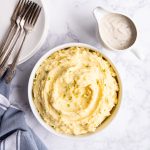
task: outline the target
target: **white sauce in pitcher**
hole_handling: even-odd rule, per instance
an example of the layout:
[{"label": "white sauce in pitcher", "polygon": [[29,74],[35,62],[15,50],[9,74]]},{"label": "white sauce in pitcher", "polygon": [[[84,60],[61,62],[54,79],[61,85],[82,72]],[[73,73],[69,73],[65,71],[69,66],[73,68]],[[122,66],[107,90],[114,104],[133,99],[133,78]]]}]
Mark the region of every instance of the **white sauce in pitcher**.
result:
[{"label": "white sauce in pitcher", "polygon": [[105,44],[114,49],[121,50],[129,48],[135,41],[136,40],[137,32],[135,27],[133,23],[130,19],[125,16],[120,14],[111,13],[109,14],[108,14],[101,19],[99,26],[100,31],[102,40],[106,43]]}]

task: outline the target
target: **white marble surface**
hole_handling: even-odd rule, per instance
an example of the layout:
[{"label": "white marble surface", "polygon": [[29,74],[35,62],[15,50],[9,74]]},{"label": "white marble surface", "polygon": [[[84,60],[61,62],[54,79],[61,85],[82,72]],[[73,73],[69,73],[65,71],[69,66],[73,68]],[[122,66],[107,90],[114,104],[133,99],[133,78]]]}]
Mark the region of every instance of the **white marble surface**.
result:
[{"label": "white marble surface", "polygon": [[[47,146],[49,150],[89,150],[150,150],[150,0],[43,0],[47,3],[49,22],[49,33],[44,45],[37,54],[25,63],[19,66],[17,74],[11,86],[11,93],[10,97],[12,102],[20,106],[25,112],[26,119],[30,126]],[[27,86],[30,73],[38,59],[50,49],[60,44],[66,43],[67,42],[81,42],[89,44],[101,49],[114,63],[117,67],[121,75],[122,81],[123,79],[124,94],[120,110],[116,118],[107,128],[96,136],[86,140],[78,141],[63,139],[51,134],[40,125],[32,114],[28,101],[27,92]],[[139,26],[139,41],[138,46],[142,51],[145,56],[145,60],[141,61],[136,58],[131,52],[127,52],[119,53],[110,51],[105,48],[102,48],[102,45],[99,41],[97,34],[97,30],[96,22],[91,11],[97,6],[102,6],[112,10],[123,12],[133,17]]]}]

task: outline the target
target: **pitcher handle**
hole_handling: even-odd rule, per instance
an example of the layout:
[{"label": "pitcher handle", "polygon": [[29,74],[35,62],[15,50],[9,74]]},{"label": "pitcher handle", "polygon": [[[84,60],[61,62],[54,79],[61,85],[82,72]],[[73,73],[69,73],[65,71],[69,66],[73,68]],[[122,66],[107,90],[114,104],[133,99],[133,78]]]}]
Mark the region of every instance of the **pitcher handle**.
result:
[{"label": "pitcher handle", "polygon": [[145,58],[145,57],[140,48],[135,47],[131,49],[131,52],[140,60],[144,60]]}]

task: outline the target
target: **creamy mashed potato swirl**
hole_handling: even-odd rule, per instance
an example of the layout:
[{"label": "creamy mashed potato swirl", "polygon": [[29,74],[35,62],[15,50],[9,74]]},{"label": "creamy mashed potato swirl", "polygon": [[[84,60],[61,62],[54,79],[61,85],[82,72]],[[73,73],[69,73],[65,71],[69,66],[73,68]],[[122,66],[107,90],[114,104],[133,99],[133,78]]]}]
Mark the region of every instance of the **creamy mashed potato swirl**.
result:
[{"label": "creamy mashed potato swirl", "polygon": [[78,47],[70,47],[65,49],[55,52],[46,59],[43,62],[38,69],[35,76],[33,86],[33,99],[37,109],[39,113],[45,122],[59,132],[62,133],[74,135],[79,135],[95,131],[97,127],[99,127],[106,118],[111,115],[111,111],[118,101],[118,94],[119,88],[116,76],[116,74],[108,61],[103,58],[100,53],[86,48]]}]

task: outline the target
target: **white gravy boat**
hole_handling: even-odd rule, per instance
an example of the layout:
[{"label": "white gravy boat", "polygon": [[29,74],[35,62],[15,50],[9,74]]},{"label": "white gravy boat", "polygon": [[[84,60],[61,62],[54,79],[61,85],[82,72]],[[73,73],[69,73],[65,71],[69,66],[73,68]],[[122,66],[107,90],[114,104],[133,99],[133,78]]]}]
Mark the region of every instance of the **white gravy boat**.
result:
[{"label": "white gravy boat", "polygon": [[[136,23],[129,17],[123,14],[118,13],[114,12],[111,12],[101,7],[96,7],[98,8],[95,8],[93,12],[98,24],[99,31],[99,35],[101,39],[105,46],[112,50],[117,51],[124,51],[129,50],[139,59],[144,59],[144,57],[140,51],[141,50],[137,48],[138,34],[139,33],[137,27],[138,26],[134,24]],[[113,14],[121,16],[126,18],[132,25],[132,30],[134,30],[133,39],[132,37],[133,42],[127,47],[122,49],[118,49],[116,48],[111,46],[105,39],[102,33],[103,29],[102,30],[102,25],[101,23],[102,19],[109,15],[109,14]]]}]

